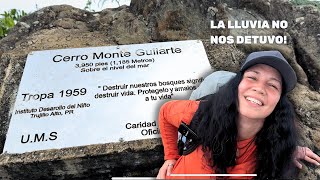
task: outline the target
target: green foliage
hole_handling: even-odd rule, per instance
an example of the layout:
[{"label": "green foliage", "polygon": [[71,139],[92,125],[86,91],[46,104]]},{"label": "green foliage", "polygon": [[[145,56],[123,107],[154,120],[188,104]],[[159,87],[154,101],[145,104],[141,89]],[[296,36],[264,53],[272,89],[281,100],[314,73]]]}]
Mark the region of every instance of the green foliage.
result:
[{"label": "green foliage", "polygon": [[[120,0],[111,0],[111,2],[115,2],[119,5],[117,6],[120,6]],[[102,5],[102,7],[107,0],[99,0],[99,5],[101,2]]]},{"label": "green foliage", "polygon": [[14,25],[24,16],[28,14],[26,12],[22,10],[22,11],[14,9],[13,9],[9,11],[6,11],[2,14],[0,14],[0,39],[6,36],[9,30],[14,27]]},{"label": "green foliage", "polygon": [[[95,4],[94,0],[93,1],[91,0],[87,0],[86,5],[84,9],[90,11],[94,11],[91,7],[92,3],[94,2]],[[102,6],[100,7],[104,6],[105,2],[109,0],[99,0],[98,5],[98,6]],[[120,6],[120,0],[110,0],[111,2],[115,2],[119,5],[117,6]]]},{"label": "green foliage", "polygon": [[320,2],[319,1],[315,1],[303,0],[290,0],[290,2],[291,2],[295,5],[311,5],[316,6],[319,10],[320,8]]},{"label": "green foliage", "polygon": [[93,0],[87,0],[86,4],[84,9],[90,11],[95,11],[91,9],[92,1]]}]

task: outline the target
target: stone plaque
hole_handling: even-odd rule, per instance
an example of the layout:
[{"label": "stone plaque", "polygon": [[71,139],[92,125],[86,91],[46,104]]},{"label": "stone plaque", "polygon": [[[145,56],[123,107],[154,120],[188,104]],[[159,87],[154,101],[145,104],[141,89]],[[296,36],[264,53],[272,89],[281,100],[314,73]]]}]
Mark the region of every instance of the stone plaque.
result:
[{"label": "stone plaque", "polygon": [[12,115],[5,145],[4,152],[11,153],[20,153],[38,150],[69,147],[112,142],[126,141],[160,137],[157,119],[160,106],[166,101],[173,99],[187,99],[190,94],[199,84],[211,69],[205,50],[201,41],[195,40],[183,41],[128,45],[39,51],[33,52],[28,55]]}]

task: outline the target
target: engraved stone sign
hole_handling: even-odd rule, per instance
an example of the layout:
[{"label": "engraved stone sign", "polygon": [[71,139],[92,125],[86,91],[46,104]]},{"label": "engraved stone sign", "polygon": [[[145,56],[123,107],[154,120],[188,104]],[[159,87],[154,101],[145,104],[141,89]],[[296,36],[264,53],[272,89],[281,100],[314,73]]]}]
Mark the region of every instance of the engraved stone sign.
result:
[{"label": "engraved stone sign", "polygon": [[32,52],[28,56],[15,103],[3,152],[12,153],[19,153],[56,148],[60,148],[93,144],[134,140],[160,137],[157,119],[160,106],[166,101],[173,99],[187,99],[190,94],[199,84],[205,75],[209,73],[211,69],[205,50],[201,41],[196,40],[182,41],[142,44],[85,48],[65,49]]}]

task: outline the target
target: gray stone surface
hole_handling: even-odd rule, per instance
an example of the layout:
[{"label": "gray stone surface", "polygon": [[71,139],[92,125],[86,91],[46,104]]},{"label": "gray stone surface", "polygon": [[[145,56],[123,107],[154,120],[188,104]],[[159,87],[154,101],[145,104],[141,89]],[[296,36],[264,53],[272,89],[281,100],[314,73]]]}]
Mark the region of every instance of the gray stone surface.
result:
[{"label": "gray stone surface", "polygon": [[10,179],[14,180],[21,179],[108,179],[112,177],[137,176],[153,176],[157,173],[158,167],[162,165],[163,151],[160,139],[150,139],[148,140],[94,145],[79,147],[59,149],[55,149],[43,151],[37,151],[29,153],[9,155],[10,154],[2,154],[0,157],[0,177],[4,179]]},{"label": "gray stone surface", "polygon": [[[289,95],[290,99],[294,105],[297,116],[297,123],[301,130],[301,144],[306,145],[319,154],[320,146],[320,60],[320,30],[320,14],[319,10],[310,6],[294,6],[284,0],[241,0],[235,1],[223,0],[218,3],[214,1],[202,0],[179,1],[175,0],[152,0],[148,1],[132,0],[131,5],[113,9],[106,9],[100,12],[93,13],[68,6],[52,6],[41,9],[23,18],[6,37],[0,40],[0,150],[2,151],[17,91],[27,56],[30,51],[69,48],[103,46],[122,44],[129,44],[192,39],[201,39],[204,43],[211,66],[216,70],[222,70],[237,71],[246,55],[252,51],[276,49],[282,52],[297,73],[299,85]],[[163,153],[160,139],[152,139],[115,144],[104,144],[53,150],[40,151],[15,155],[4,154],[0,155],[0,177],[4,179],[105,179],[111,176],[155,176],[162,163]],[[263,31],[252,29],[246,31],[222,29],[216,30],[210,28],[209,20],[242,20],[241,19],[264,20],[286,20],[290,23],[287,30],[275,30],[267,29]],[[245,35],[272,34],[286,35],[289,42],[285,45],[252,44],[248,45],[212,45],[209,40],[211,35]],[[320,179],[319,169],[307,163],[300,175],[300,179]]]}]

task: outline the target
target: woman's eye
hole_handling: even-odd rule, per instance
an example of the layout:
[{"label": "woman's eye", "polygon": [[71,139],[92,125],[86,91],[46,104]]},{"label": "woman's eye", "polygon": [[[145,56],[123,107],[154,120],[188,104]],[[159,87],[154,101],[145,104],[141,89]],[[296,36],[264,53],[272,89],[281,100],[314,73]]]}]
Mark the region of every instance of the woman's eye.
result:
[{"label": "woman's eye", "polygon": [[248,78],[253,80],[257,80],[257,78],[252,76],[248,76]]},{"label": "woman's eye", "polygon": [[277,90],[278,90],[278,87],[272,84],[268,85]]}]

